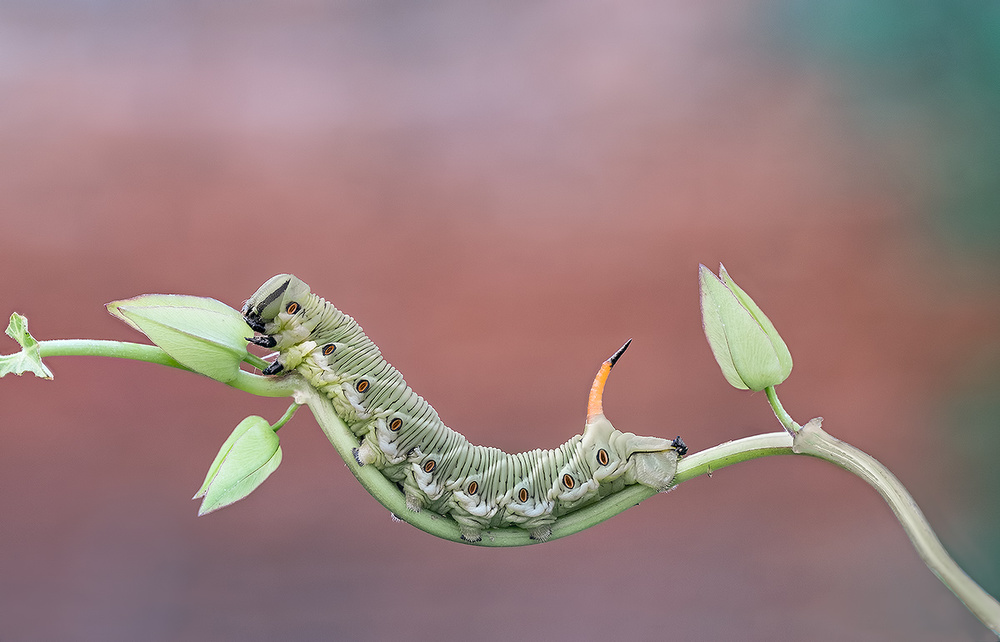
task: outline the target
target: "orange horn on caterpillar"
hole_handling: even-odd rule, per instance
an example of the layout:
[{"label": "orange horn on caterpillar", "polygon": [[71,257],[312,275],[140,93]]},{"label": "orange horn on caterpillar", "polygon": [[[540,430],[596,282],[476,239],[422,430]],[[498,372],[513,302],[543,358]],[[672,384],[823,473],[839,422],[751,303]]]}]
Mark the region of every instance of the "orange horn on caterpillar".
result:
[{"label": "orange horn on caterpillar", "polygon": [[631,343],[632,339],[630,339],[608,359],[603,363],[595,379],[590,393],[588,407],[588,421],[592,418],[603,414],[602,400],[604,387],[612,368]]}]

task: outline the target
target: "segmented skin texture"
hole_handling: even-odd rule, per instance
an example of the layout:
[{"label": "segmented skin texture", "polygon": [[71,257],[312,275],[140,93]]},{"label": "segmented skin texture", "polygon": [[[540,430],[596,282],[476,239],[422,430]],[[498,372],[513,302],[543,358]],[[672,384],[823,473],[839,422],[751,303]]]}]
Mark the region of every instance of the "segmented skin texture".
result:
[{"label": "segmented skin texture", "polygon": [[602,413],[600,397],[608,371],[622,351],[605,363],[592,391],[590,415],[582,432],[555,449],[509,454],[497,448],[474,445],[442,422],[432,406],[412,390],[353,319],[310,291],[304,281],[285,273],[268,280],[245,304],[243,313],[249,325],[259,334],[250,341],[277,350],[277,357],[264,374],[276,374],[295,370],[329,399],[335,411],[361,441],[354,454],[359,464],[375,466],[404,491],[408,508],[415,511],[425,509],[457,520],[464,539],[478,542],[484,529],[513,526],[528,530],[533,539],[545,540],[557,518],[636,482],[663,491],[670,487],[679,457],[687,452],[682,440],[640,436],[615,429]]}]

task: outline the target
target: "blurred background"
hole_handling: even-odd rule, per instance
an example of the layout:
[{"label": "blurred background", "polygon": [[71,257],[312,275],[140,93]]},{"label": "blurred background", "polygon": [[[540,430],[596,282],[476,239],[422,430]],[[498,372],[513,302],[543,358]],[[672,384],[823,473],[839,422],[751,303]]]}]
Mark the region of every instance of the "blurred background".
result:
[{"label": "blurred background", "polygon": [[[950,552],[989,591],[1000,594],[1000,249],[1000,2],[933,0],[575,2],[417,2],[9,0],[0,4],[0,303],[27,316],[36,338],[144,339],[105,312],[104,303],[150,291],[209,295],[237,307],[272,274],[291,271],[356,319],[448,424],[476,442],[515,451],[558,445],[582,429],[588,388],[599,364],[629,336],[635,341],[609,382],[604,409],[620,430],[685,439],[693,450],[779,428],[762,395],[735,391],[723,379],[701,334],[696,266],[722,263],[768,313],[790,347],[797,367],[778,392],[799,423],[822,414],[826,430],[879,458],[908,486]],[[287,402],[253,397],[197,376],[152,365],[95,358],[52,358],[53,381],[8,376],[0,384],[0,640],[654,639],[717,640],[995,640],[923,565],[880,497],[859,480],[819,460],[775,457],[720,470],[571,538],[523,549],[485,550],[442,541],[391,519],[358,485],[305,410],[281,431],[284,465],[249,499],[200,519],[191,497],[228,432],[247,414],[279,418]]]}]

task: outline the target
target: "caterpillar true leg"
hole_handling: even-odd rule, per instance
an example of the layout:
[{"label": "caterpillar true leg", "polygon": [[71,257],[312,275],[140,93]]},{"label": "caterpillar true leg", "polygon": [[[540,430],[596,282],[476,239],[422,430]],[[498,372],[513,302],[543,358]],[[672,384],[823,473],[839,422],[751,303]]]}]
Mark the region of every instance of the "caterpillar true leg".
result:
[{"label": "caterpillar true leg", "polygon": [[267,336],[256,336],[247,338],[248,341],[256,345],[266,348],[271,348],[275,347],[276,341],[273,337]]},{"label": "caterpillar true leg", "polygon": [[671,486],[678,459],[687,449],[682,440],[640,436],[616,430],[603,414],[603,391],[611,369],[630,344],[631,340],[601,365],[591,389],[585,430],[555,449],[509,454],[495,448],[473,445],[442,422],[433,408],[407,386],[400,373],[383,359],[381,353],[353,319],[313,293],[305,283],[291,275],[277,275],[263,284],[244,306],[243,313],[249,325],[260,334],[247,341],[279,352],[264,374],[295,370],[329,399],[332,407],[361,441],[353,453],[359,464],[373,465],[405,491],[407,506],[413,510],[425,509],[455,518],[466,541],[478,541],[484,529],[515,526],[527,530],[533,539],[546,540],[556,519],[636,482],[664,491]]}]

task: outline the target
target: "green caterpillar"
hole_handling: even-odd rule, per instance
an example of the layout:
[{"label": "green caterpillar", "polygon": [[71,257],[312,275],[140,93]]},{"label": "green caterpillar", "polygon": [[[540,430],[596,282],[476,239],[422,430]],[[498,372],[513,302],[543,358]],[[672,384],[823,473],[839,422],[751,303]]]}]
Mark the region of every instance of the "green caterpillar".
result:
[{"label": "green caterpillar", "polygon": [[353,319],[310,291],[309,286],[294,276],[285,274],[270,278],[246,303],[242,311],[248,324],[259,334],[248,341],[277,351],[277,357],[263,373],[269,375],[295,370],[329,398],[336,412],[361,441],[353,453],[359,464],[375,466],[404,491],[408,508],[415,511],[426,509],[457,520],[464,540],[479,541],[484,529],[513,526],[528,530],[532,539],[546,540],[557,518],[636,482],[661,491],[669,490],[679,459],[687,450],[683,440],[641,436],[616,430],[603,414],[601,395],[610,370],[630,343],[626,344],[602,365],[591,390],[586,429],[556,449],[510,454],[496,448],[474,445],[444,424],[430,404],[412,390]]}]

